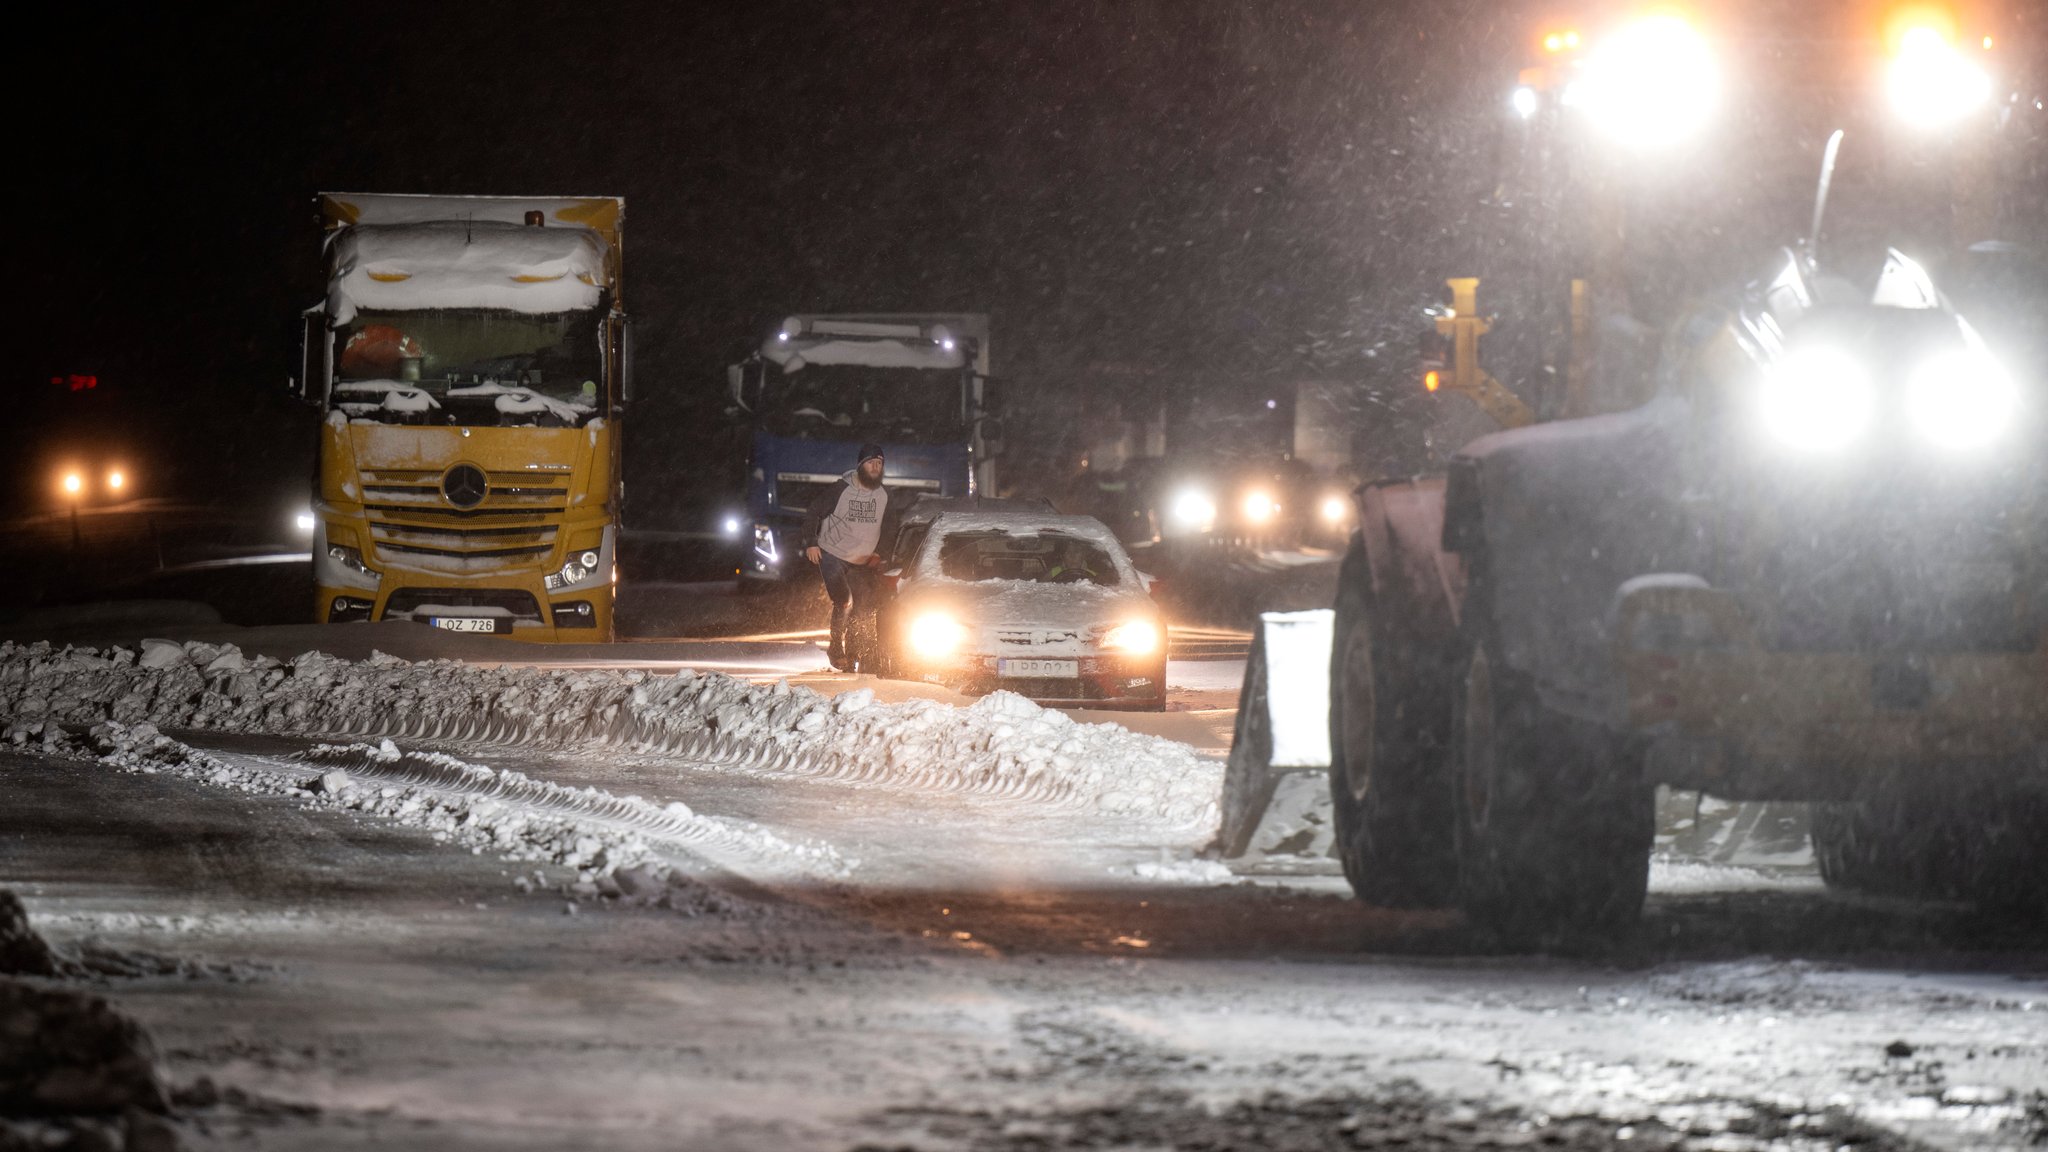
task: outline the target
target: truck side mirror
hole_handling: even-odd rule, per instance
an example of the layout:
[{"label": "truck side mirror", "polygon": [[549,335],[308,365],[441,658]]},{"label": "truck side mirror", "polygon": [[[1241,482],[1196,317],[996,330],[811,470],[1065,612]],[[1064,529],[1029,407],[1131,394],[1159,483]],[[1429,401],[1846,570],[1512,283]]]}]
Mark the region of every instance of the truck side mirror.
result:
[{"label": "truck side mirror", "polygon": [[324,308],[316,307],[302,313],[300,344],[300,370],[293,388],[299,399],[312,406],[325,407],[328,398],[331,344]]},{"label": "truck side mirror", "polygon": [[741,364],[734,364],[727,367],[728,390],[733,402],[740,410],[751,411],[745,400],[745,367]]},{"label": "truck side mirror", "polygon": [[622,406],[630,402],[634,395],[633,342],[633,326],[629,317],[622,313],[617,315],[617,329],[620,346],[620,386],[619,401]]}]

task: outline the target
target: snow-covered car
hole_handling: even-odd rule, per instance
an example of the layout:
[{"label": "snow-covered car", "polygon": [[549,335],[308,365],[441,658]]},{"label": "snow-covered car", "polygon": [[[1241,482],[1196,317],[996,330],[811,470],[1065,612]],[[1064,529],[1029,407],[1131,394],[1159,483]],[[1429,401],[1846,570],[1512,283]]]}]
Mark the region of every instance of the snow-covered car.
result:
[{"label": "snow-covered car", "polygon": [[877,613],[877,633],[885,674],[947,685],[971,695],[1006,689],[1045,704],[1154,711],[1164,707],[1167,628],[1140,575],[1109,528],[1092,517],[1037,512],[943,512],[933,519],[897,576],[896,592]]}]

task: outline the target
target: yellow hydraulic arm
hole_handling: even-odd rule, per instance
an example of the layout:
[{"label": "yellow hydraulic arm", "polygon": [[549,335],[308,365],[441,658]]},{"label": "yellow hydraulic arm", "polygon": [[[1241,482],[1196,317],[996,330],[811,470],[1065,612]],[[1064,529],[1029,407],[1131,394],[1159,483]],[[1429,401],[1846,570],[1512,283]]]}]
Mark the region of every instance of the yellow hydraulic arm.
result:
[{"label": "yellow hydraulic arm", "polygon": [[[1490,321],[1479,315],[1476,303],[1477,277],[1463,277],[1446,280],[1454,295],[1450,314],[1435,318],[1436,332],[1452,341],[1448,380],[1440,381],[1474,401],[1480,408],[1504,427],[1515,428],[1535,423],[1535,414],[1527,404],[1478,365],[1478,339],[1490,330]],[[1435,390],[1441,378],[1434,372],[1429,377],[1431,391]]]}]

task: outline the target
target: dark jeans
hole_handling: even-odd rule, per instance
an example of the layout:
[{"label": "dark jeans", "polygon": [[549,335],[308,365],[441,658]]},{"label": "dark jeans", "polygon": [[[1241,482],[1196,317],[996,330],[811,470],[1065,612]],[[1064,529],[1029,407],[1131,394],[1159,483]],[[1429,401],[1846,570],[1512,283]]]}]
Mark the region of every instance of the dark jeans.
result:
[{"label": "dark jeans", "polygon": [[821,549],[819,565],[826,591],[833,605],[828,656],[836,665],[850,656],[863,656],[864,652],[849,652],[846,640],[849,625],[863,628],[871,637],[876,597],[876,571],[869,567],[851,564]]}]

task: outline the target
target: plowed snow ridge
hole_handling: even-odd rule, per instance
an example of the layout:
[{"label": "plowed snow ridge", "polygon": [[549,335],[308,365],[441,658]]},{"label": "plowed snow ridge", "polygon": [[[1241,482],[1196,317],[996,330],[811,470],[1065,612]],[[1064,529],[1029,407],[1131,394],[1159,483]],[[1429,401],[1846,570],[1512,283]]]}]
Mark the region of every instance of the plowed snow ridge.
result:
[{"label": "plowed snow ridge", "polygon": [[865,688],[830,698],[783,682],[761,687],[717,673],[481,668],[448,661],[410,662],[381,654],[357,663],[310,651],[288,662],[244,655],[233,646],[144,640],[140,650],[64,648],[0,643],[0,707],[18,744],[46,722],[89,726],[103,721],[177,729],[354,739],[398,737],[490,745],[596,750],[668,758],[743,772],[796,775],[1076,805],[1200,836],[1214,827],[1221,768],[1183,745],[1105,724],[1083,724],[1010,693],[995,693],[966,708],[922,700],[883,705]]}]

